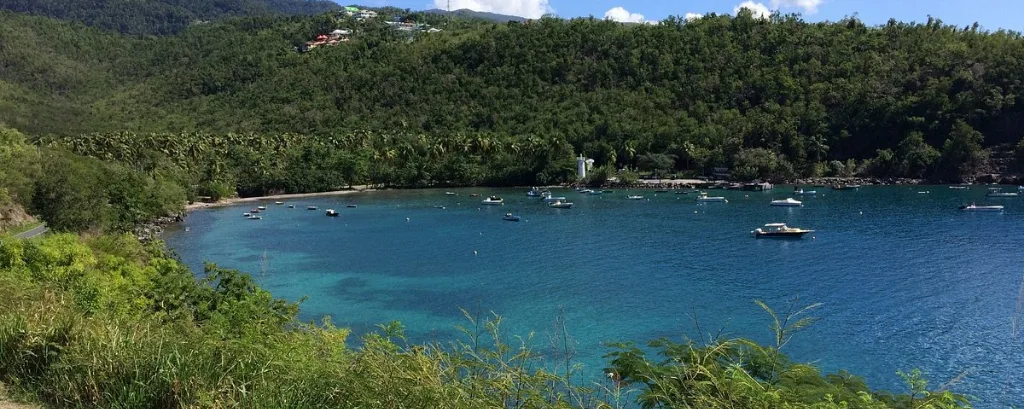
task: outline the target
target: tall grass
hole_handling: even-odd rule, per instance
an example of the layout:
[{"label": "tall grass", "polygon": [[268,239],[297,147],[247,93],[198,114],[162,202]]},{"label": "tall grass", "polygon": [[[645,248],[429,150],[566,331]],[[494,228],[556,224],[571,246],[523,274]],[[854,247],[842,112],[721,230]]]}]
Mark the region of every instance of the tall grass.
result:
[{"label": "tall grass", "polygon": [[[420,345],[407,343],[401,324],[391,323],[363,337],[360,349],[347,349],[348,330],[336,328],[328,321],[315,324],[295,321],[296,307],[272,298],[243,275],[209,266],[209,277],[200,281],[158,247],[145,247],[130,239],[103,237],[86,240],[60,235],[35,242],[0,242],[0,339],[0,382],[53,408],[438,408],[466,409],[487,408],[710,408],[960,408],[968,405],[956,394],[925,391],[917,373],[912,374],[912,395],[894,396],[872,392],[860,379],[844,374],[822,376],[813,367],[790,362],[780,351],[793,332],[806,326],[808,308],[794,308],[781,315],[761,304],[774,320],[777,344],[763,347],[747,340],[714,338],[701,343],[657,340],[644,349],[621,343],[609,355],[608,379],[585,378],[573,361],[574,344],[561,316],[556,321],[548,355],[537,352],[535,335],[515,336],[506,332],[499,314],[467,314],[459,338]],[[654,349],[660,358],[647,356]]]}]

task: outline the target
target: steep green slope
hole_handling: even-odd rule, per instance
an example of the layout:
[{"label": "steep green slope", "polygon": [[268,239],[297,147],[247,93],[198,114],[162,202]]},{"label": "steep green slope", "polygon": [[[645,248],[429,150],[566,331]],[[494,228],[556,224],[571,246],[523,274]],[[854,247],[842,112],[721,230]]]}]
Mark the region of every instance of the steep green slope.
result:
[{"label": "steep green slope", "polygon": [[336,3],[325,0],[220,0],[216,1],[200,0],[6,0],[0,3],[0,9],[84,23],[91,26],[133,34],[173,34],[196,22],[235,17],[279,13],[293,15],[309,15],[340,9]]},{"label": "steep green slope", "polygon": [[[243,18],[191,27],[176,36],[137,38],[95,32],[77,26],[5,14],[1,64],[26,67],[0,74],[8,94],[22,99],[0,112],[0,120],[29,133],[77,134],[84,131],[297,133],[326,135],[359,130],[423,134],[432,139],[456,133],[526,139],[530,135],[560,138],[602,164],[646,167],[650,163],[669,163],[671,170],[699,173],[716,166],[739,168],[743,176],[784,178],[796,175],[870,173],[879,176],[934,176],[952,180],[986,168],[982,147],[1017,143],[1024,134],[1024,40],[1019,33],[978,31],[943,25],[940,21],[867,27],[853,19],[832,23],[807,23],[794,16],[760,20],[749,17],[711,16],[688,23],[670,18],[658,26],[618,24],[606,21],[544,19],[526,24],[458,20],[440,32],[406,37],[378,21],[335,20],[332,16]],[[340,27],[356,29],[352,42],[299,54],[293,48],[318,35]],[[68,44],[47,34],[50,29],[82,37]],[[674,156],[674,161],[650,160],[649,155]],[[978,150],[960,156],[958,146]]]}]

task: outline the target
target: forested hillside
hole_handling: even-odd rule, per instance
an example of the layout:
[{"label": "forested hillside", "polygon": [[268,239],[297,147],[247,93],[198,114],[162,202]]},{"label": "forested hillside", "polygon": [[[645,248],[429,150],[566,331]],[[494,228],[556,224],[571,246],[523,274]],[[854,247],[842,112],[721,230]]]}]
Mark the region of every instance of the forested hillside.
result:
[{"label": "forested hillside", "polygon": [[[957,180],[986,169],[987,147],[1007,151],[1024,136],[1024,40],[1019,33],[952,27],[933,19],[925,24],[890,23],[870,28],[853,18],[833,23],[810,23],[792,15],[761,20],[749,16],[710,16],[690,22],[671,18],[658,25],[624,25],[606,21],[545,19],[523,23],[497,24],[417,14],[404,15],[446,29],[440,33],[399,34],[380,21],[337,20],[331,14],[312,17],[258,17],[194,26],[175,36],[136,38],[45,19],[5,13],[1,18],[0,122],[34,135],[131,132],[346,136],[365,131],[395,135],[423,158],[473,156],[475,151],[453,152],[442,140],[487,140],[518,157],[529,138],[565,141],[568,154],[583,152],[601,165],[630,166],[652,171],[700,174],[713,167],[731,167],[738,178],[764,177],[779,180],[797,176],[866,174]],[[298,54],[294,47],[338,27],[356,30],[351,42]],[[419,183],[438,183],[429,170],[420,169]],[[482,183],[494,177],[447,178]],[[528,172],[549,167],[547,163],[529,163]],[[390,156],[391,145],[368,156]]]},{"label": "forested hillside", "polygon": [[5,0],[0,3],[0,9],[84,23],[91,26],[133,34],[158,34],[163,35],[177,33],[191,24],[230,17],[250,16],[276,13],[292,15],[311,15],[341,8],[338,4],[327,0],[105,0]]}]

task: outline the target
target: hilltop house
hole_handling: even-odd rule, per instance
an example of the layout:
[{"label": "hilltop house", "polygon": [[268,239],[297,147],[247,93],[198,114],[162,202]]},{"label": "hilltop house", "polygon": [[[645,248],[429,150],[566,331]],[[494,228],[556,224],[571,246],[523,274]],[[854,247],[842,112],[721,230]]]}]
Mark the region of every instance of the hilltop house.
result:
[{"label": "hilltop house", "polygon": [[338,45],[344,42],[348,42],[351,38],[352,30],[346,29],[337,29],[328,34],[324,34],[318,35],[315,39],[304,44],[298,49],[301,52],[307,52],[312,49],[325,46],[333,46]]}]

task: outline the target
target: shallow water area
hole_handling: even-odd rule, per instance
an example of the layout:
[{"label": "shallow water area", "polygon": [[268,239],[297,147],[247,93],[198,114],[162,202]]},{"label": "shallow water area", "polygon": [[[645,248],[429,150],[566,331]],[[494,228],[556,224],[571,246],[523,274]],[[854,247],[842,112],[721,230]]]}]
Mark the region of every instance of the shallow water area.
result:
[{"label": "shallow water area", "polygon": [[[465,320],[460,307],[475,313],[495,312],[504,316],[511,334],[536,333],[534,347],[548,349],[556,320],[563,313],[579,359],[594,374],[604,365],[605,342],[644,342],[659,337],[698,337],[692,317],[697,316],[703,330],[769,342],[769,317],[752,302],[761,298],[779,310],[797,294],[801,303],[825,303],[815,314],[822,320],[796,336],[784,351],[797,361],[810,361],[827,373],[842,369],[866,378],[871,386],[904,392],[897,370],[922,369],[935,387],[968,372],[952,389],[976,397],[975,407],[1004,407],[1024,397],[1024,340],[1011,332],[1024,272],[1024,198],[985,198],[986,186],[952,190],[947,186],[893,186],[841,191],[818,187],[816,196],[794,196],[788,186],[766,192],[710,191],[712,196],[726,196],[728,203],[696,204],[694,195],[620,189],[601,195],[585,195],[566,189],[552,191],[576,204],[572,209],[552,209],[518,189],[479,188],[450,190],[381,191],[342,196],[297,199],[294,209],[270,201],[196,211],[163,237],[185,262],[200,272],[204,260],[249,272],[275,296],[294,300],[309,297],[302,305],[302,319],[311,320],[329,315],[337,326],[351,327],[357,335],[393,320],[402,321],[412,342],[452,339]],[[750,231],[772,221],[816,230],[802,240],[754,239]],[[1006,205],[1004,213],[965,213],[957,207],[970,202]],[[770,207],[769,201],[791,197],[804,201],[804,207]],[[268,207],[262,220],[245,220],[241,214],[261,204]],[[494,193],[506,199],[503,206],[483,206],[479,201]],[[518,223],[502,220],[507,211],[523,217]],[[325,217],[328,207],[340,211],[341,217]],[[627,200],[628,195],[643,195],[643,200]]]}]

